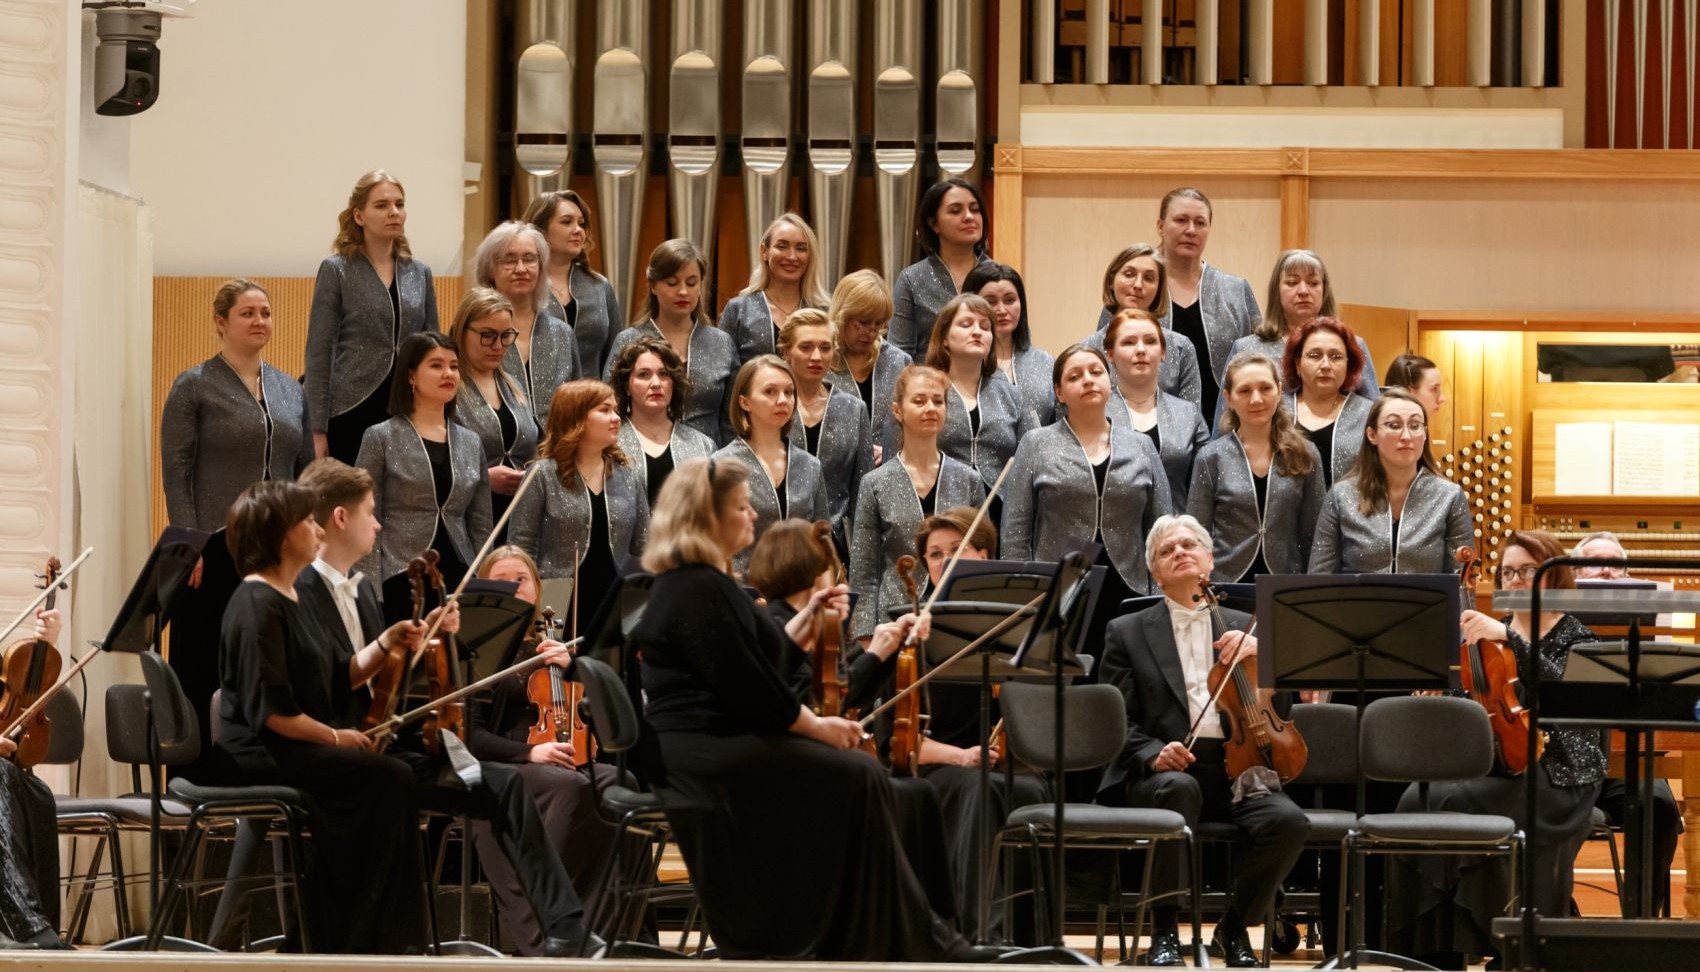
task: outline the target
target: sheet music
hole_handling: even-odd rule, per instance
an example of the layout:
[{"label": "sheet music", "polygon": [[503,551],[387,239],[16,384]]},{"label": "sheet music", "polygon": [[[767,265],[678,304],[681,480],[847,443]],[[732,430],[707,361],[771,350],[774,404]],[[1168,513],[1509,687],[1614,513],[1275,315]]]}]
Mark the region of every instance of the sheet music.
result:
[{"label": "sheet music", "polygon": [[1605,496],[1613,493],[1613,469],[1603,460],[1612,454],[1613,436],[1612,424],[1605,422],[1578,422],[1554,424],[1554,494],[1561,495]]},{"label": "sheet music", "polygon": [[1613,478],[1614,494],[1624,496],[1700,496],[1700,425],[1689,424],[1618,421],[1614,423]]}]

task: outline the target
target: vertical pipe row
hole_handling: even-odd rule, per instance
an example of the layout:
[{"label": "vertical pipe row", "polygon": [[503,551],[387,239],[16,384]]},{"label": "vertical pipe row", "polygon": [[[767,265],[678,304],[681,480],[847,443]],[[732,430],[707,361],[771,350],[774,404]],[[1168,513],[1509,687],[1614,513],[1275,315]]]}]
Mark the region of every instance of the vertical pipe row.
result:
[{"label": "vertical pipe row", "polygon": [[1032,83],[1049,84],[1055,83],[1055,60],[1057,17],[1056,0],[1031,0],[1029,35],[1030,74]]},{"label": "vertical pipe row", "polygon": [[1635,114],[1636,148],[1644,148],[1645,79],[1648,38],[1647,30],[1648,0],[1633,0],[1631,9],[1633,37],[1632,46],[1634,77],[1634,108]]},{"label": "vertical pipe row", "polygon": [[1359,0],[1359,28],[1358,39],[1360,84],[1369,87],[1380,86],[1380,0]]},{"label": "vertical pipe row", "polygon": [[1671,148],[1671,117],[1672,59],[1674,43],[1674,30],[1675,0],[1660,0],[1661,52],[1661,73],[1663,121],[1663,135],[1660,145],[1664,148]]},{"label": "vertical pipe row", "polygon": [[921,159],[921,0],[876,0],[874,15],[874,149],[876,206],[879,228],[881,272],[889,282],[909,263]]},{"label": "vertical pipe row", "polygon": [[765,229],[786,208],[792,111],[792,78],[796,65],[793,49],[794,0],[746,0],[744,11],[742,89],[742,132],[740,137],[748,259],[751,266],[758,264],[760,237]]},{"label": "vertical pipe row", "polygon": [[982,74],[980,64],[980,0],[938,0],[938,78],[935,96],[936,156],[942,175],[972,177],[979,134],[979,84]]},{"label": "vertical pipe row", "polygon": [[1468,0],[1466,15],[1466,84],[1473,87],[1486,87],[1492,85],[1492,0]]},{"label": "vertical pipe row", "polygon": [[1618,72],[1621,16],[1621,0],[1604,0],[1605,6],[1606,103],[1608,135],[1608,148],[1615,148],[1618,84]]},{"label": "vertical pipe row", "polygon": [[1521,82],[1524,87],[1539,88],[1546,86],[1546,10],[1544,2],[1526,0],[1522,4],[1522,38],[1521,53],[1522,73]]},{"label": "vertical pipe row", "polygon": [[519,198],[528,201],[544,192],[565,189],[570,171],[573,83],[574,21],[571,0],[522,0],[518,8],[516,47],[520,52],[516,62],[514,155]]},{"label": "vertical pipe row", "polygon": [[1416,0],[1414,5],[1413,24],[1413,84],[1422,87],[1432,87],[1435,83],[1435,48],[1435,0]]},{"label": "vertical pipe row", "polygon": [[672,13],[668,140],[669,184],[673,236],[692,240],[705,253],[714,253],[720,153],[721,111],[719,92],[723,63],[722,46],[723,0],[674,0]]},{"label": "vertical pipe row", "polygon": [[1305,0],[1303,29],[1304,43],[1304,83],[1313,86],[1325,86],[1328,82],[1328,48],[1327,0]]},{"label": "vertical pipe row", "polygon": [[1087,38],[1085,56],[1085,84],[1107,84],[1109,80],[1108,67],[1109,37],[1109,0],[1086,0],[1086,16]]},{"label": "vertical pipe row", "polygon": [[1195,71],[1197,83],[1208,86],[1219,84],[1219,0],[1196,0],[1195,21],[1197,47]]},{"label": "vertical pipe row", "polygon": [[1162,0],[1143,0],[1141,16],[1141,51],[1142,81],[1148,85],[1159,85],[1164,83],[1164,61]]},{"label": "vertical pipe row", "polygon": [[855,171],[857,116],[855,110],[858,12],[856,0],[813,0],[808,27],[808,152],[812,222],[820,241],[819,265],[823,279],[835,280],[842,276],[846,257]]},{"label": "vertical pipe row", "polygon": [[605,247],[604,270],[623,306],[630,306],[638,261],[639,228],[642,220],[647,170],[647,70],[648,4],[643,0],[598,0],[597,57],[593,70],[594,97],[592,140],[601,240]]},{"label": "vertical pipe row", "polygon": [[1249,0],[1246,10],[1245,34],[1249,50],[1248,63],[1249,84],[1257,85],[1273,85],[1273,0]]}]

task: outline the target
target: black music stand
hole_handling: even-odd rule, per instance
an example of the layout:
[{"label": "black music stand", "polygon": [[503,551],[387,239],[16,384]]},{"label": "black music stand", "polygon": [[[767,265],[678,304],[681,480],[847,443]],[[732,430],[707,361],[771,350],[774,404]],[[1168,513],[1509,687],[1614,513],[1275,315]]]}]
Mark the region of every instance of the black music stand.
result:
[{"label": "black music stand", "polygon": [[[192,572],[208,547],[212,534],[181,527],[166,527],[131,586],[105,639],[98,643],[101,650],[158,655],[161,634],[185,599]],[[153,703],[156,693],[162,698],[173,697],[169,688],[157,682],[156,669],[146,663],[141,667],[147,687],[143,694],[148,740],[150,796],[150,850],[149,914],[158,914],[160,861],[162,856],[162,792],[164,783],[159,754],[164,745],[185,745],[189,727],[174,719],[168,728],[174,738],[162,741]],[[216,951],[209,946],[173,936],[161,936],[161,945],[169,951]],[[144,946],[149,936],[144,934],[108,943],[102,950],[134,950]],[[222,553],[228,563],[228,550],[217,550],[214,555]]]},{"label": "black music stand", "polygon": [[[1360,574],[1356,575],[1262,575],[1257,582],[1257,623],[1260,634],[1261,687],[1279,690],[1353,689],[1357,696],[1357,725],[1361,726],[1368,689],[1402,691],[1450,688],[1450,667],[1459,643],[1460,589],[1455,575]],[[1366,961],[1397,968],[1424,969],[1432,967],[1396,954],[1359,948],[1353,941],[1323,967],[1341,967],[1350,960],[1355,968]],[[1355,815],[1365,814],[1366,779],[1360,759],[1361,733],[1353,734],[1354,761],[1358,766],[1355,784]]]}]

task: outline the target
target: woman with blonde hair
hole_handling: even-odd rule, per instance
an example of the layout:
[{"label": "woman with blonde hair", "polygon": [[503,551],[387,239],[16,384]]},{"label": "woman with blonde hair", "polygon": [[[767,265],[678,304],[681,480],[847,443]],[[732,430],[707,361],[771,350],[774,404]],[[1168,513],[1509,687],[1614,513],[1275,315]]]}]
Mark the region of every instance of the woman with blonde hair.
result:
[{"label": "woman with blonde hair", "polygon": [[[751,505],[748,466],[714,458],[689,460],[676,470],[660,493],[644,567],[655,575],[648,609],[628,637],[644,656],[645,719],[655,734],[645,771],[673,824],[721,956],[734,959],[858,961],[940,961],[978,957],[978,951],[935,914],[901,846],[889,776],[878,762],[851,750],[864,735],[857,722],[818,715],[799,703],[779,665],[793,652],[813,650],[821,608],[844,607],[845,588],[826,588],[813,595],[783,628],[751,601],[728,571],[734,557],[754,543],[756,513]],[[905,634],[918,620],[906,616],[898,633]],[[826,893],[797,893],[800,888],[826,889]],[[766,368],[757,357],[744,367]]]},{"label": "woman with blonde hair", "polygon": [[800,216],[788,211],[772,221],[761,236],[757,262],[749,285],[725,305],[717,325],[734,339],[740,364],[760,354],[775,353],[780,331],[791,314],[803,309],[824,309],[828,303],[827,292],[820,280],[818,259],[820,250],[816,234]]},{"label": "woman with blonde hair", "polygon": [[837,386],[828,376],[834,348],[826,313],[808,307],[792,315],[780,330],[779,355],[791,366],[796,385],[798,419],[791,427],[790,445],[800,446],[819,461],[826,486],[828,509],[834,540],[841,552],[848,549],[849,533],[848,518],[855,507],[858,485],[874,466],[870,416],[858,396]]},{"label": "woman with blonde hair", "polygon": [[503,356],[518,336],[513,324],[512,303],[503,295],[489,288],[475,287],[466,292],[453,317],[448,336],[458,349],[462,382],[457,397],[456,420],[476,434],[483,446],[489,474],[493,517],[499,521],[523,477],[523,469],[536,453],[539,431],[524,390],[502,367]]},{"label": "woman with blonde hair", "polygon": [[926,355],[926,364],[948,375],[951,404],[938,440],[943,452],[976,468],[987,487],[992,485],[1022,437],[1036,425],[1017,391],[996,370],[993,354],[993,313],[989,304],[977,294],[960,294],[944,304],[935,321]]},{"label": "woman with blonde hair", "polygon": [[894,309],[889,287],[876,271],[863,269],[845,275],[834,290],[828,314],[832,327],[835,352],[831,377],[837,387],[854,391],[867,408],[873,425],[874,463],[879,466],[887,449],[895,448],[891,413],[892,391],[898,375],[912,362],[909,353],[884,337]]},{"label": "woman with blonde hair", "polygon": [[690,388],[684,402],[683,422],[720,444],[728,441],[731,433],[725,427],[731,383],[740,363],[732,337],[711,323],[702,299],[710,264],[697,245],[686,239],[673,239],[660,244],[652,253],[646,273],[649,291],[643,317],[615,337],[604,374],[604,381],[612,377],[612,363],[631,342],[656,339],[670,346],[685,364]]},{"label": "woman with blonde hair", "polygon": [[591,269],[588,255],[595,245],[590,233],[591,213],[583,198],[571,189],[543,193],[529,204],[521,218],[542,232],[550,255],[543,273],[548,295],[544,310],[549,316],[566,322],[571,327],[576,341],[580,372],[584,376],[601,375],[613,332],[623,324],[618,298],[607,278]]},{"label": "woman with blonde hair", "polygon": [[581,379],[558,387],[539,454],[537,481],[518,502],[511,520],[512,543],[534,555],[543,578],[574,577],[580,617],[592,614],[618,575],[619,564],[625,557],[641,553],[649,521],[648,499],[627,457],[618,444],[621,423],[613,389],[599,380]]},{"label": "woman with blonde hair", "polygon": [[[1105,332],[1116,315],[1125,311],[1148,312],[1162,327],[1170,311],[1166,263],[1157,248],[1148,243],[1135,243],[1121,249],[1110,261],[1103,274],[1102,291],[1103,308],[1100,313],[1096,331],[1085,339],[1086,344],[1100,348],[1109,356],[1111,351],[1105,342]],[[1196,351],[1190,342],[1165,341],[1158,379],[1164,392],[1200,404],[1202,381]]]},{"label": "woman with blonde hair", "polygon": [[313,457],[313,440],[301,384],[263,361],[264,353],[274,332],[272,310],[265,288],[247,279],[234,279],[221,286],[212,302],[214,330],[220,346],[217,355],[182,372],[174,381],[165,402],[161,423],[161,471],[169,524],[211,532],[221,528],[231,504],[246,486],[261,480],[293,480]]},{"label": "woman with blonde hair", "polygon": [[399,181],[379,168],[359,177],[340,216],[331,256],[321,262],[314,288],[306,342],[306,398],[316,457],[333,456],[346,463],[354,463],[366,429],[387,419],[392,373],[401,341],[412,333],[441,330],[431,269],[413,258],[405,233],[405,191]]},{"label": "woman with blonde hair", "polygon": [[549,405],[555,388],[582,375],[576,339],[570,324],[547,313],[550,294],[542,276],[552,256],[543,233],[530,223],[509,219],[492,230],[480,244],[473,259],[473,276],[478,285],[496,290],[511,301],[514,307],[513,324],[516,336],[503,357],[502,368],[521,386],[540,426],[547,424]]},{"label": "woman with blonde hair", "polygon": [[666,478],[678,463],[694,457],[707,457],[718,447],[712,439],[683,422],[684,403],[689,397],[691,384],[683,361],[667,342],[649,339],[628,343],[611,362],[611,382],[622,421],[619,446],[633,461],[633,467],[652,506]]},{"label": "woman with blonde hair", "polygon": [[[790,439],[796,413],[796,381],[790,365],[776,355],[760,355],[743,364],[731,388],[728,423],[735,437],[712,456],[718,461],[739,461],[749,469],[749,489],[756,518],[755,535],[756,539],[772,524],[786,518],[826,519],[828,508],[820,460]],[[748,563],[749,549],[743,549],[733,561],[740,574]]]}]

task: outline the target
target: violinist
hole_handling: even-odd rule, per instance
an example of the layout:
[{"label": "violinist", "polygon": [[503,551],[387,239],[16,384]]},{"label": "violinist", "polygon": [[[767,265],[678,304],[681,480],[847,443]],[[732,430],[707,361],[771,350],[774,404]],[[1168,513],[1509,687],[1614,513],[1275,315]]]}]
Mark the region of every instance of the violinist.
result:
[{"label": "violinist", "polygon": [[[421,753],[418,739],[405,735],[382,761],[401,767],[416,806],[473,818],[487,870],[501,870],[511,879],[505,884],[491,881],[505,917],[537,915],[548,936],[514,937],[527,954],[577,955],[586,937],[582,906],[567,874],[550,850],[523,776],[509,766],[493,762],[480,763],[481,782],[471,787],[443,784],[445,759]],[[312,463],[299,481],[308,491],[321,538],[317,557],[295,574],[293,588],[302,618],[315,628],[314,638],[330,654],[324,659],[334,698],[342,701],[345,713],[384,663],[387,646],[396,638],[418,637],[417,625],[405,620],[383,630],[375,585],[352,568],[373,546],[381,528],[374,514],[373,482],[365,470],[328,459]],[[458,605],[450,605],[440,630],[447,635],[458,631]],[[338,739],[367,741],[357,729],[335,729]],[[352,724],[353,715],[333,718],[332,725]],[[425,621],[436,621],[436,610]]]},{"label": "violinist", "polygon": [[724,958],[847,961],[936,961],[987,958],[930,908],[925,891],[901,847],[888,773],[856,748],[864,734],[853,720],[818,716],[798,701],[781,666],[791,644],[808,651],[817,639],[817,611],[843,598],[841,590],[816,593],[783,629],[740,589],[730,573],[733,556],[754,543],[755,512],[749,496],[750,471],[741,461],[691,459],[674,470],[658,498],[643,566],[655,574],[648,609],[627,637],[642,654],[646,717],[654,742],[643,751],[646,775],[676,832],[704,909],[710,933]]},{"label": "violinist", "polygon": [[[588,759],[588,740],[529,742],[538,713],[527,694],[529,675],[514,675],[494,685],[488,706],[475,707],[467,747],[482,761],[510,766],[525,780],[549,844],[585,898],[587,912],[594,913],[604,888],[601,869],[616,831],[596,812],[595,789],[616,783],[616,767]],[[477,836],[486,875],[496,893],[504,926],[522,955],[541,955],[542,930],[528,907],[511,908],[509,902],[523,899],[518,879],[506,859],[496,854],[496,845],[488,831],[480,827]],[[515,596],[536,607],[535,618],[541,618],[540,581],[537,565],[521,547],[507,546],[492,550],[478,576],[518,584]],[[535,632],[520,649],[520,658],[561,648],[553,635]],[[571,655],[559,650],[549,663],[565,667]]]},{"label": "violinist", "polygon": [[[1494,955],[1490,921],[1505,913],[1511,897],[1511,876],[1503,861],[1469,857],[1393,857],[1388,867],[1390,946],[1404,954],[1419,956],[1436,968],[1464,969],[1479,956]],[[1548,731],[1536,778],[1538,823],[1525,853],[1535,855],[1536,883],[1523,891],[1543,915],[1569,915],[1575,856],[1591,830],[1591,813],[1605,775],[1606,757],[1595,732],[1558,729]],[[1463,611],[1461,626],[1466,641],[1496,641],[1515,651],[1523,665],[1533,643],[1544,681],[1562,679],[1572,646],[1598,638],[1572,614],[1543,611],[1537,623],[1526,610],[1499,618],[1474,610]],[[1469,780],[1429,784],[1427,805],[1422,804],[1416,785],[1406,790],[1399,811],[1450,811],[1511,817],[1528,834],[1524,778],[1494,775]],[[1510,535],[1501,551],[1496,587],[1507,590],[1530,590],[1536,569],[1543,562],[1567,553],[1557,539],[1543,531],[1517,531]],[[1574,588],[1576,584],[1570,567],[1554,567],[1545,574],[1543,590]]]},{"label": "violinist", "polygon": [[[70,949],[58,936],[60,903],[58,838],[54,795],[44,782],[12,760],[18,746],[11,738],[0,738],[0,871],[7,879],[0,882],[0,948]],[[37,609],[32,637],[51,645],[57,643],[63,623],[58,609]]]},{"label": "violinist", "polygon": [[[1256,638],[1242,633],[1250,620],[1245,613],[1223,609],[1218,616],[1194,598],[1213,569],[1212,539],[1191,515],[1162,516],[1151,528],[1145,545],[1148,567],[1165,600],[1140,612],[1115,619],[1107,627],[1100,679],[1121,689],[1127,704],[1127,738],[1121,756],[1106,771],[1099,796],[1113,799],[1124,794],[1128,805],[1177,811],[1194,827],[1200,820],[1231,822],[1244,832],[1245,853],[1236,855],[1236,879],[1229,906],[1216,928],[1213,945],[1223,950],[1229,967],[1259,966],[1245,927],[1264,918],[1281,881],[1297,859],[1308,831],[1307,817],[1284,792],[1248,787],[1228,776],[1223,716],[1212,701],[1209,679],[1211,668],[1257,654]],[[1154,907],[1155,932],[1142,964],[1169,966],[1183,965],[1178,934],[1178,906],[1170,899]],[[1167,891],[1179,885],[1180,849],[1158,849],[1153,891]],[[1195,725],[1197,736],[1190,749],[1183,741]]]}]

